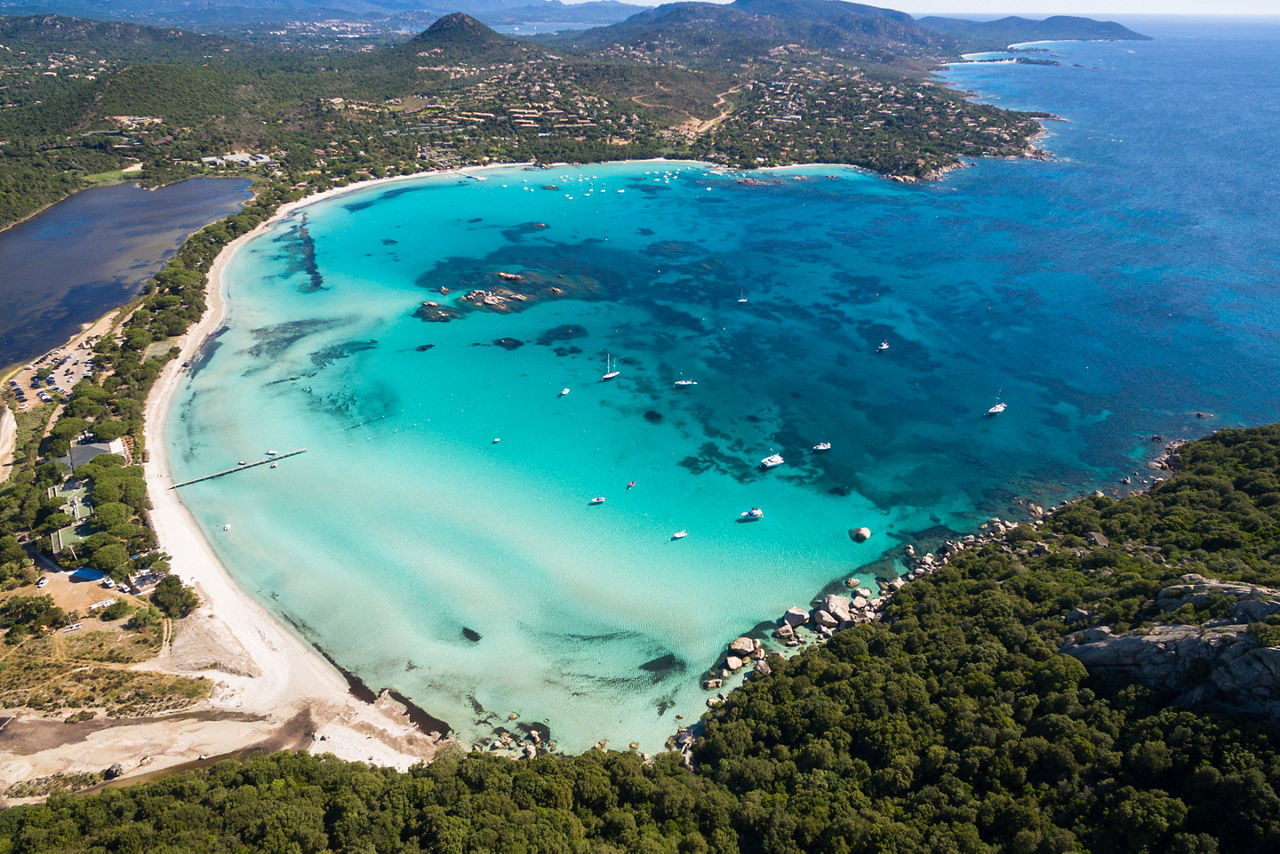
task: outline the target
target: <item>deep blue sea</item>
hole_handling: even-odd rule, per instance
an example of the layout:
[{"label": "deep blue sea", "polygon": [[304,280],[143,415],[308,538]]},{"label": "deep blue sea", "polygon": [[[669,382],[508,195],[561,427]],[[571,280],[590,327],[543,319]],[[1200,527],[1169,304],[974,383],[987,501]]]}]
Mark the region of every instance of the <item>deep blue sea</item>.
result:
[{"label": "deep blue sea", "polygon": [[[698,679],[731,639],[844,579],[893,575],[902,548],[1089,491],[1147,479],[1154,434],[1171,438],[1280,419],[1277,290],[1280,201],[1272,155],[1280,141],[1280,26],[1271,24],[1147,21],[1155,42],[1051,44],[1058,66],[958,65],[946,78],[1000,105],[1057,113],[1044,142],[1052,161],[981,161],[934,184],[909,187],[838,166],[759,172],[764,187],[691,163],[618,164],[527,172],[517,167],[379,186],[306,207],[246,247],[229,265],[229,321],[175,403],[168,435],[179,479],[304,446],[307,454],[186,489],[181,493],[240,583],[374,687],[395,687],[472,741],[509,726],[545,724],[563,749],[581,750],[601,738],[653,748],[706,707]],[[413,317],[423,300],[449,305],[470,288],[499,286],[499,271],[560,286],[567,294],[506,315],[473,310],[446,324]],[[775,451],[787,462],[766,473],[756,463]],[[866,525],[874,536],[856,545],[847,530]],[[753,505],[766,515],[750,525],[736,522]],[[622,373],[601,383],[607,363]]]},{"label": "deep blue sea", "polygon": [[0,367],[35,357],[66,341],[82,326],[134,297],[165,260],[173,256],[186,237],[209,223],[235,212],[252,196],[247,178],[196,178],[150,191],[132,183],[82,191],[49,208],[35,217],[0,234]]}]

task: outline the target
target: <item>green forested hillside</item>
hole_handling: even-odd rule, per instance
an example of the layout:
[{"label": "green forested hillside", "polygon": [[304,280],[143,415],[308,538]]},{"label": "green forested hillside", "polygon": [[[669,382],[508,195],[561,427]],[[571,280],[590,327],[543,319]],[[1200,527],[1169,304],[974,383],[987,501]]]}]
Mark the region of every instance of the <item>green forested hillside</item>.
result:
[{"label": "green forested hillside", "polygon": [[[1139,631],[1159,620],[1202,621],[1213,614],[1157,609],[1154,594],[1187,573],[1280,586],[1280,427],[1222,432],[1183,448],[1177,474],[1148,493],[1123,499],[1089,498],[1060,510],[1038,528],[1025,525],[956,555],[945,567],[896,593],[881,622],[853,627],[789,661],[771,657],[772,675],[754,680],[705,718],[693,752],[697,772],[684,769],[675,753],[645,763],[638,755],[600,752],[520,762],[461,752],[405,774],[335,760],[282,754],[88,796],[54,796],[47,804],[0,813],[0,850],[757,851],[968,851],[1231,852],[1280,850],[1280,729],[1272,718],[1245,716],[1227,706],[1174,706],[1170,698],[1122,676],[1094,674],[1058,649],[1083,624]],[[1081,625],[1066,622],[1078,609],[1089,615]],[[1273,616],[1250,628],[1265,637]]]},{"label": "green forested hillside", "polygon": [[1041,130],[1031,115],[971,103],[922,76],[926,68],[949,52],[949,40],[924,33],[905,15],[838,3],[802,4],[781,0],[755,0],[728,7],[688,3],[638,16],[644,33],[619,43],[612,29],[596,40],[574,37],[556,47],[513,40],[462,14],[446,15],[422,33],[392,47],[334,51],[317,47],[280,50],[175,31],[44,16],[0,21],[0,176],[0,227],[7,226],[76,189],[124,178],[117,170],[133,167],[128,177],[153,185],[209,171],[200,160],[239,151],[265,154],[287,182],[322,189],[336,182],[493,162],[551,161],[588,162],[667,156],[745,167],[811,162],[842,162],[910,180],[930,178],[972,157],[1034,155],[1031,142]]},{"label": "green forested hillside", "polygon": [[248,45],[229,38],[201,35],[180,30],[46,14],[0,16],[0,41],[10,53],[44,54],[60,51],[89,51],[97,59],[125,59],[133,61],[204,62],[220,54],[247,51]]}]

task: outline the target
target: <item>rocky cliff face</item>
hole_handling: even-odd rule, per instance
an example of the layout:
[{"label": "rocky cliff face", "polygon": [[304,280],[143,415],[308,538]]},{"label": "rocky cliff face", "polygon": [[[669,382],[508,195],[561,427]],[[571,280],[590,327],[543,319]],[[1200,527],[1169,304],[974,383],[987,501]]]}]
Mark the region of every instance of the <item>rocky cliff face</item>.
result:
[{"label": "rocky cliff face", "polygon": [[[1092,673],[1126,673],[1154,689],[1175,695],[1177,703],[1188,705],[1226,705],[1244,713],[1280,718],[1280,648],[1263,646],[1248,627],[1280,612],[1280,590],[1206,579],[1193,573],[1182,577],[1182,583],[1160,590],[1155,604],[1170,615],[1188,605],[1197,610],[1225,611],[1225,615],[1199,624],[1159,624],[1150,630],[1117,635],[1108,627],[1092,627],[1073,634],[1060,650],[1080,660]],[[1077,611],[1067,619],[1084,620],[1088,615]]]}]

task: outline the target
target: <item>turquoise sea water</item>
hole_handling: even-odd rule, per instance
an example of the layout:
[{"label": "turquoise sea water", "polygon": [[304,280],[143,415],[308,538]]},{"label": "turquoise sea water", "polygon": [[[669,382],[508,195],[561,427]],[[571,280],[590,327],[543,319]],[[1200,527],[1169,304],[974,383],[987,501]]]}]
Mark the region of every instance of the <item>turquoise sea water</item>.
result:
[{"label": "turquoise sea water", "polygon": [[[1275,181],[1261,153],[1277,134],[1272,101],[1218,99],[1213,122],[1194,105],[1216,82],[1176,74],[1213,59],[1219,75],[1241,74],[1235,34],[1220,26],[1207,41],[1170,30],[1154,43],[1053,45],[1064,66],[960,66],[950,79],[1007,105],[1055,111],[1071,121],[1051,126],[1055,162],[984,162],[929,186],[904,186],[846,169],[814,167],[756,174],[764,187],[693,164],[622,164],[425,178],[351,193],[304,209],[238,253],[228,271],[230,316],[176,401],[168,436],[178,480],[302,446],[302,456],[183,489],[186,501],[237,579],[373,687],[393,686],[472,741],[513,723],[546,725],[563,749],[579,750],[602,738],[652,749],[705,708],[699,678],[733,637],[855,574],[871,586],[902,547],[1095,488],[1112,489],[1159,448],[1150,439],[1276,419]],[[449,323],[424,323],[412,314],[425,299],[447,304],[472,287],[497,287],[500,270],[561,285],[572,294],[505,315],[474,310]],[[1268,63],[1279,40],[1273,30],[1247,62]],[[787,464],[764,473],[755,464],[776,450]],[[867,525],[874,537],[855,545],[847,529]],[[735,522],[752,505],[766,512],[758,523]],[[599,382],[611,355],[622,375]],[[1009,411],[986,417],[998,395]]]}]

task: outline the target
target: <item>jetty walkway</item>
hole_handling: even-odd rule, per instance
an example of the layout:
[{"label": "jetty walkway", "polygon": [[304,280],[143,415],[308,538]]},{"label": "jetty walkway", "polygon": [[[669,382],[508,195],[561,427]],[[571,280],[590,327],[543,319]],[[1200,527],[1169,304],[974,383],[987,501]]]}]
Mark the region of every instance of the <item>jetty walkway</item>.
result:
[{"label": "jetty walkway", "polygon": [[174,484],[169,488],[174,489],[196,483],[209,480],[253,468],[264,464],[271,463],[306,452],[306,447],[288,452],[270,455],[258,461],[242,463],[234,467]]}]

